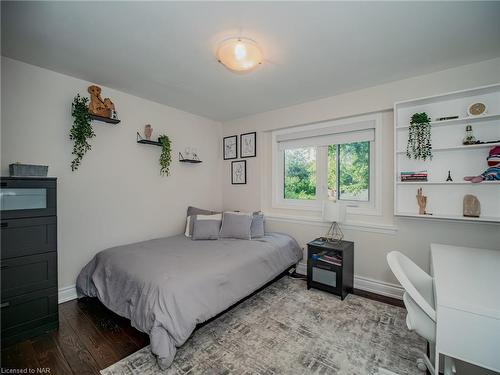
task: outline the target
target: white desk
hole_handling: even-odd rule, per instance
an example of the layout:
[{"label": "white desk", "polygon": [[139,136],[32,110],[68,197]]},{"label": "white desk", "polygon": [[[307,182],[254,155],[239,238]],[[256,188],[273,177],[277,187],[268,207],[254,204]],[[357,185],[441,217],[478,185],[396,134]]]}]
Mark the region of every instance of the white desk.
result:
[{"label": "white desk", "polygon": [[435,244],[431,244],[431,272],[434,278],[434,290],[436,309],[436,361],[435,368],[439,369],[439,353],[458,359],[495,371],[500,372],[500,250],[491,250]]}]

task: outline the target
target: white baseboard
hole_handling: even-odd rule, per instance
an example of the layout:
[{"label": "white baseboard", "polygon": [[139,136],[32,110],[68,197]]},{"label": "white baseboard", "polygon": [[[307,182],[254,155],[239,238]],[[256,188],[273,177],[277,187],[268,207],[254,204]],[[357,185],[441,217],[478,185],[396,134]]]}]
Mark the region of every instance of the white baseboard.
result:
[{"label": "white baseboard", "polygon": [[[398,299],[402,299],[402,297],[404,290],[401,286],[394,284],[355,275],[354,278],[354,288],[370,292],[381,295]],[[302,275],[307,275],[307,266],[305,262],[301,262],[297,265],[296,272]]]},{"label": "white baseboard", "polygon": [[77,299],[76,285],[70,285],[70,286],[59,288],[58,293],[58,302],[59,304],[72,300]]}]

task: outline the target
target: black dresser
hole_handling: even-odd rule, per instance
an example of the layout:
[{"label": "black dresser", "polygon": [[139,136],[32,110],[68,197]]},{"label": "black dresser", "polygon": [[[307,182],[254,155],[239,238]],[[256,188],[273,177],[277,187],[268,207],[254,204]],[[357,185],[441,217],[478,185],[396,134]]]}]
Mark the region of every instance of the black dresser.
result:
[{"label": "black dresser", "polygon": [[1,337],[2,345],[6,345],[58,328],[57,240],[56,178],[1,177],[1,184]]}]

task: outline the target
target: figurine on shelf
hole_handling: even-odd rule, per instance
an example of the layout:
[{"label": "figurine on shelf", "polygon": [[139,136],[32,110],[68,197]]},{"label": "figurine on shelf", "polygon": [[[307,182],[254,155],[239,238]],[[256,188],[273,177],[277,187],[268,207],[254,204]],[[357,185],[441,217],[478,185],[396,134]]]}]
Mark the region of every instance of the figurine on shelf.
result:
[{"label": "figurine on shelf", "polygon": [[114,103],[108,98],[105,98],[103,102],[104,102],[104,105],[108,111],[108,117],[113,119],[117,119],[118,118],[117,113],[115,109]]},{"label": "figurine on shelf", "polygon": [[463,145],[469,145],[476,144],[477,142],[477,140],[473,134],[472,127],[471,125],[467,125],[466,128],[466,132],[465,136],[463,140]]},{"label": "figurine on shelf", "polygon": [[476,196],[469,194],[468,194],[464,196],[463,203],[463,216],[466,217],[480,217],[480,202]]},{"label": "figurine on shelf", "polygon": [[489,150],[489,155],[487,158],[488,169],[481,174],[477,176],[468,176],[464,177],[464,180],[469,181],[473,183],[479,183],[483,181],[500,181],[500,146],[496,146]]},{"label": "figurine on shelf", "polygon": [[110,118],[113,118],[113,112],[116,119],[117,118],[114,104],[112,102],[109,98],[102,99],[100,93],[101,95],[101,87],[94,85],[88,87],[88,91],[90,95],[89,113],[98,116]]},{"label": "figurine on shelf", "polygon": [[147,140],[151,140],[151,138],[153,130],[152,126],[149,124],[148,123],[145,127],[144,133],[146,141]]},{"label": "figurine on shelf", "polygon": [[426,209],[427,200],[427,196],[425,196],[424,197],[422,188],[418,188],[420,189],[417,189],[417,196],[416,194],[417,201],[419,208],[419,214],[421,215],[425,215],[427,214]]},{"label": "figurine on shelf", "polygon": [[449,169],[448,174],[446,181],[447,182],[452,182],[453,180],[451,176],[451,172]]}]

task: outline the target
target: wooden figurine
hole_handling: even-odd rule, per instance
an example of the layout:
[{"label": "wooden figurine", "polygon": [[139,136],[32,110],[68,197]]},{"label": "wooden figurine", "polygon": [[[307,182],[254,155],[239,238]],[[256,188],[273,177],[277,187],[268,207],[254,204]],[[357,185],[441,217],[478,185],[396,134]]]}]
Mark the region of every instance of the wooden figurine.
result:
[{"label": "wooden figurine", "polygon": [[108,98],[102,99],[100,93],[101,95],[101,87],[94,85],[88,87],[88,91],[90,95],[89,113],[103,117],[111,118],[113,113],[115,113],[115,107],[112,101]]},{"label": "wooden figurine", "polygon": [[151,140],[151,136],[153,131],[153,129],[150,124],[147,124],[145,127],[144,133],[145,137],[147,140]]},{"label": "wooden figurine", "polygon": [[423,193],[422,188],[419,188],[417,191],[417,196],[416,194],[417,201],[419,208],[419,214],[422,215],[428,214],[426,212],[427,196],[424,196]]},{"label": "wooden figurine", "polygon": [[464,196],[463,203],[463,216],[466,217],[480,217],[480,202],[476,196],[469,194],[468,194]]}]

